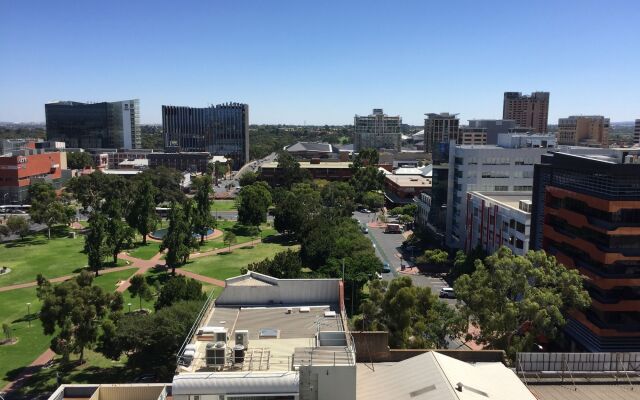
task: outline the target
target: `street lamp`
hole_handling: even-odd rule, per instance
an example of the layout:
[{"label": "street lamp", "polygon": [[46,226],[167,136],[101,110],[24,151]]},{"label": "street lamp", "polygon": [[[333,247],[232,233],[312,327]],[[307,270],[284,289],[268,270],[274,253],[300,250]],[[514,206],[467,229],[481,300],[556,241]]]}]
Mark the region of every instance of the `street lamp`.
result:
[{"label": "street lamp", "polygon": [[132,303],[128,303],[129,313],[131,313],[131,309]]},{"label": "street lamp", "polygon": [[31,303],[29,301],[27,304],[26,302],[28,313],[27,311],[28,326],[31,327],[31,320],[30,315],[31,315],[30,311],[30,307]]}]

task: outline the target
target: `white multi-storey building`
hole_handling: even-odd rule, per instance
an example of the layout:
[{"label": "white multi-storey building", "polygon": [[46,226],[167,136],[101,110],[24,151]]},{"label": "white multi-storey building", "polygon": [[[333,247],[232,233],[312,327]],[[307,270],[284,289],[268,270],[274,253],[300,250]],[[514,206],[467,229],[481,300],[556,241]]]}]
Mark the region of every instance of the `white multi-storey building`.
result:
[{"label": "white multi-storey building", "polygon": [[498,145],[460,145],[450,144],[446,226],[446,243],[448,247],[465,249],[466,231],[467,193],[475,191],[491,192],[532,191],[534,165],[540,161],[540,156],[556,146],[555,135],[499,135]]},{"label": "white multi-storey building", "polygon": [[401,132],[402,118],[399,116],[391,116],[384,114],[383,109],[373,109],[373,114],[366,116],[360,116],[356,115],[354,118],[354,127],[355,131],[354,138],[354,151],[357,152],[368,148],[379,149],[388,149],[400,151],[401,147]]},{"label": "white multi-storey building", "polygon": [[514,254],[523,255],[529,250],[529,246],[531,219],[531,192],[469,192],[467,196],[465,251],[469,251],[479,245],[487,254],[491,254],[503,246],[510,248]]}]

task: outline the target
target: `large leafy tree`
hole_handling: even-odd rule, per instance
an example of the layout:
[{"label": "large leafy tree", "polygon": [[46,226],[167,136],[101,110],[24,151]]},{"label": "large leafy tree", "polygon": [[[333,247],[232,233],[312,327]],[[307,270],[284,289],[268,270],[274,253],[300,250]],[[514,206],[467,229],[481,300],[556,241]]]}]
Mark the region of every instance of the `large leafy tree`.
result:
[{"label": "large leafy tree", "polygon": [[69,169],[79,169],[90,168],[94,166],[93,160],[90,154],[86,152],[67,152],[67,165]]},{"label": "large leafy tree", "polygon": [[87,255],[89,268],[98,276],[99,272],[103,265],[103,261],[111,252],[108,239],[108,231],[107,231],[109,222],[104,214],[100,211],[93,211],[88,220],[89,225],[87,234],[85,238],[84,250]]},{"label": "large leafy tree", "polygon": [[323,187],[320,193],[321,195],[323,205],[328,208],[332,216],[337,216],[350,217],[352,214],[355,208],[354,200],[356,196],[352,186],[345,182],[331,182]]},{"label": "large leafy tree", "polygon": [[161,380],[170,380],[174,374],[176,366],[176,354],[192,326],[194,317],[200,310],[202,306],[202,301],[181,301],[150,314],[129,314],[113,321],[109,320],[102,324],[102,332],[97,350],[110,359],[118,360],[123,353],[127,355],[127,366],[132,369],[153,370]]},{"label": "large leafy tree", "polygon": [[282,151],[278,153],[278,164],[277,164],[279,179],[280,177],[281,186],[290,190],[295,183],[300,183],[311,180],[310,173],[300,167],[300,163],[289,153],[286,151]]},{"label": "large leafy tree", "polygon": [[359,328],[370,330],[388,330],[390,334],[389,343],[392,348],[446,348],[448,341],[460,336],[466,331],[467,323],[463,315],[439,300],[428,288],[414,286],[410,277],[403,276],[395,279],[387,286],[386,282],[379,280],[372,281],[369,286],[369,298],[363,301],[360,307],[361,314],[355,318],[356,324]]},{"label": "large leafy tree", "polygon": [[172,305],[181,301],[204,300],[205,295],[202,291],[202,284],[194,279],[186,278],[182,276],[176,276],[168,280],[161,288],[155,304],[155,309],[158,310]]},{"label": "large leafy tree", "polygon": [[175,202],[184,202],[185,196],[181,188],[181,184],[183,180],[183,175],[178,170],[161,166],[156,168],[146,170],[142,173],[136,176],[136,179],[150,179],[153,185],[157,190],[155,193],[155,201],[157,205],[164,202],[170,203]]},{"label": "large leafy tree", "polygon": [[243,187],[240,192],[238,206],[238,221],[244,225],[249,225],[258,226],[262,223],[266,222],[268,209],[272,202],[272,199],[268,184],[264,182],[260,181],[251,185]]},{"label": "large leafy tree", "polygon": [[145,280],[144,276],[136,274],[130,280],[130,285],[128,290],[133,298],[138,297],[139,299],[139,309],[142,309],[142,300],[148,301],[152,299],[153,293],[149,284]]},{"label": "large leafy tree", "polygon": [[181,204],[174,203],[169,218],[169,226],[160,247],[161,251],[167,250],[166,259],[167,266],[172,269],[172,273],[174,276],[176,267],[184,264],[188,259],[191,249],[195,247],[195,242],[188,214],[190,213],[185,211],[185,207],[190,207],[190,204],[186,203],[184,208]]},{"label": "large leafy tree", "polygon": [[25,217],[18,215],[10,215],[6,222],[7,233],[6,231],[7,237],[11,233],[19,235],[22,239],[28,234],[30,225],[28,221]]},{"label": "large leafy tree", "polygon": [[54,335],[51,341],[51,349],[68,361],[71,353],[79,354],[79,360],[83,362],[84,350],[92,346],[97,341],[102,322],[111,315],[119,313],[122,308],[123,301],[120,293],[108,293],[98,286],[93,285],[93,279],[90,273],[83,272],[75,278],[54,286],[44,279],[39,279],[38,295],[43,303],[40,315],[45,335]]},{"label": "large leafy tree", "polygon": [[67,224],[72,219],[75,212],[73,208],[64,203],[57,195],[52,185],[44,182],[38,182],[31,185],[29,189],[29,198],[31,203],[30,216],[33,222],[45,224],[47,227],[48,237],[50,240],[51,234],[51,228],[57,224]]},{"label": "large leafy tree", "polygon": [[127,221],[130,226],[138,231],[142,237],[143,243],[146,245],[148,234],[152,232],[156,227],[158,222],[158,217],[155,211],[156,204],[155,199],[157,190],[153,185],[151,179],[147,178],[142,178],[137,180],[134,186],[133,199],[131,206],[127,215]]},{"label": "large leafy tree", "polygon": [[564,314],[572,308],[586,308],[590,303],[589,293],[583,288],[582,278],[576,270],[570,270],[542,251],[535,252],[531,251],[524,256],[516,256],[507,247],[503,247],[483,261],[475,261],[476,270],[470,275],[465,274],[456,280],[454,287],[457,296],[461,303],[461,309],[471,317],[472,324],[479,328],[479,332],[474,338],[478,343],[482,343],[492,348],[505,350],[511,358],[519,351],[526,351],[532,349],[537,339],[543,337],[552,340],[558,336],[565,321]]},{"label": "large leafy tree", "polygon": [[354,158],[352,165],[352,169],[359,169],[363,167],[369,166],[374,167],[379,163],[379,154],[376,149],[368,148],[369,149],[364,149],[359,152]]},{"label": "large leafy tree", "polygon": [[106,244],[110,250],[113,257],[113,263],[116,264],[118,255],[121,251],[132,246],[135,235],[135,230],[127,224],[124,218],[124,212],[121,198],[108,198],[103,207],[106,220]]},{"label": "large leafy tree", "polygon": [[247,171],[239,178],[239,182],[240,186],[246,186],[254,184],[258,179],[258,174],[252,171]]},{"label": "large leafy tree", "polygon": [[210,175],[203,175],[192,180],[192,184],[196,191],[194,198],[195,202],[195,207],[193,217],[193,228],[194,232],[200,235],[200,245],[202,245],[209,229],[214,227],[216,223],[215,219],[211,214],[209,197],[212,190],[212,180]]},{"label": "large leafy tree", "polygon": [[310,185],[305,183],[300,183],[294,185],[290,191],[286,191],[279,196],[278,201],[274,210],[274,226],[280,233],[291,233],[295,234],[299,237],[303,229],[309,225],[312,220],[318,216],[321,210],[321,202],[320,193]]},{"label": "large leafy tree", "polygon": [[356,170],[351,178],[350,183],[356,194],[356,200],[362,203],[365,194],[369,192],[376,192],[382,189],[384,181],[384,174],[376,168],[378,167],[366,166]]},{"label": "large leafy tree", "polygon": [[242,273],[246,273],[249,270],[275,277],[281,279],[291,279],[300,278],[302,275],[302,261],[300,258],[298,251],[287,250],[278,253],[272,258],[267,258],[259,262],[251,263],[245,268],[242,269]]}]

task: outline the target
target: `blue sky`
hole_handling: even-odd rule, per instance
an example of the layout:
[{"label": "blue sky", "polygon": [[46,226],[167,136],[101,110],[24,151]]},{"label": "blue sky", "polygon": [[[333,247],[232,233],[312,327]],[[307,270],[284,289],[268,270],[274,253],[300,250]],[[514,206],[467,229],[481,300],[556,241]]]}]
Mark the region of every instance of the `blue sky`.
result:
[{"label": "blue sky", "polygon": [[0,121],[44,121],[44,103],[53,100],[101,101],[140,98],[142,123],[160,123],[161,104],[204,106],[233,100],[250,104],[250,123],[352,124],[354,114],[368,114],[374,106],[394,115],[401,115],[405,123],[422,124],[424,112],[457,112],[462,119],[501,117],[503,91],[551,91],[549,123],[571,114],[602,114],[616,121],[640,118],[640,1],[388,1],[206,1],[15,1],[0,1]]}]

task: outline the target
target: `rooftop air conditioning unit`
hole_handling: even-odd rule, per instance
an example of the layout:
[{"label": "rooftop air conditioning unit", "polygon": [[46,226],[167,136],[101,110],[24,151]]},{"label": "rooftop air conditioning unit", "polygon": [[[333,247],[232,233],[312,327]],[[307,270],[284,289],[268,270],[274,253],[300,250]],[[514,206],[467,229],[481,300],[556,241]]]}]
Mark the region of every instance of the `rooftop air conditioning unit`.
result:
[{"label": "rooftop air conditioning unit", "polygon": [[226,355],[226,342],[218,342],[216,343],[208,343],[206,347],[206,366],[212,366],[221,367],[225,365]]},{"label": "rooftop air conditioning unit", "polygon": [[247,330],[235,330],[235,344],[244,346],[245,349],[248,348],[249,342],[249,331]]}]

